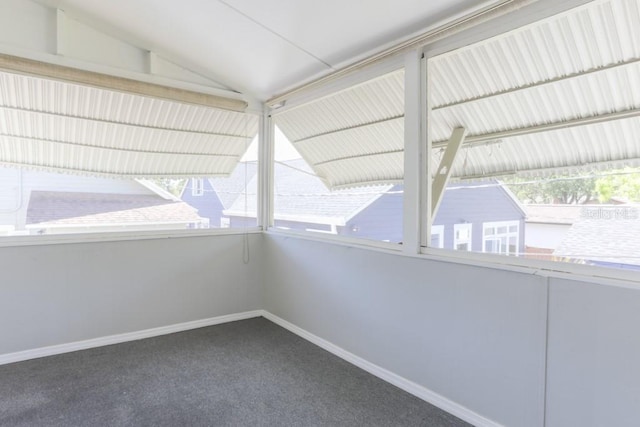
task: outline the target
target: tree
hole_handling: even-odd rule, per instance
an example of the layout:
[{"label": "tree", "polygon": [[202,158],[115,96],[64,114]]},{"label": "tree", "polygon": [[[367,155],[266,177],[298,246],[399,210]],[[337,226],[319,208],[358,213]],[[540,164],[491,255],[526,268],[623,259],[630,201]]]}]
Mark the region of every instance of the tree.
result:
[{"label": "tree", "polygon": [[503,181],[509,188],[522,202],[530,203],[582,204],[593,200],[597,197],[596,188],[596,179],[591,177],[565,175],[555,175],[539,181],[533,181],[516,178]]},{"label": "tree", "polygon": [[612,198],[616,197],[624,199],[630,202],[640,202],[640,169],[635,169],[627,168],[600,178],[596,181],[596,190],[598,194],[598,198],[601,203],[606,203],[610,202]]}]

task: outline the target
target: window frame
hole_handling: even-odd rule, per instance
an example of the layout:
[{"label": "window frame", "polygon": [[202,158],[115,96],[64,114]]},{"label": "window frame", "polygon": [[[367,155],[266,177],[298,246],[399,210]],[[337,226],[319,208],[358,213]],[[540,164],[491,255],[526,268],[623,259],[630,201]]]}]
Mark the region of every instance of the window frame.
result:
[{"label": "window frame", "polygon": [[195,177],[191,178],[191,195],[194,197],[199,197],[204,195],[204,178],[198,177]]},{"label": "window frame", "polygon": [[[482,253],[489,253],[498,255],[515,256],[519,256],[520,230],[520,221],[515,220],[513,221],[493,221],[483,222],[482,235]],[[507,241],[506,248],[507,248],[506,253],[499,251],[498,252],[486,250],[486,242],[489,240],[497,240],[502,248],[502,237],[506,237]],[[516,236],[515,253],[510,253],[510,243],[509,245],[510,238]],[[492,234],[493,238],[487,239],[486,230],[490,228],[496,229],[496,233]],[[497,233],[498,227],[507,227],[506,233]],[[511,232],[509,228],[515,225],[517,228],[515,232]]]},{"label": "window frame", "polygon": [[[473,224],[465,222],[466,223],[460,223],[454,224],[453,245],[453,249],[457,251],[466,252],[473,252]],[[458,239],[458,232],[463,230],[468,230],[468,239]],[[457,246],[461,244],[468,244],[468,249],[459,249]]]}]

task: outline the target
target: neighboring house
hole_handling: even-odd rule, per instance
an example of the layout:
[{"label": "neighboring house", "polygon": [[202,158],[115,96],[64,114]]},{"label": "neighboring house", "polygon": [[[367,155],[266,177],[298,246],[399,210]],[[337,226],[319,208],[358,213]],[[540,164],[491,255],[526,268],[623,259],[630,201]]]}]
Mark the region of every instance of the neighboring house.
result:
[{"label": "neighboring house", "polygon": [[[274,223],[276,227],[298,230],[309,230],[400,243],[402,239],[403,202],[403,189],[401,185],[383,185],[330,191],[302,159],[275,163]],[[524,252],[524,211],[513,195],[496,181],[485,181],[481,183],[455,184],[448,186],[432,229],[432,245],[440,248],[494,252],[513,255]],[[189,181],[182,192],[182,199],[198,209],[199,215],[208,217],[212,225],[220,223],[224,226],[242,227],[255,225],[257,178],[254,165],[245,169],[241,164],[229,178],[204,179],[202,185],[196,178]],[[244,189],[245,175],[248,189],[246,199]]]},{"label": "neighboring house", "polygon": [[151,182],[143,180],[98,178],[5,168],[0,169],[0,234],[8,235],[75,233],[88,232],[202,228],[208,226],[208,220],[197,215],[196,210]]},{"label": "neighboring house", "polygon": [[526,230],[525,249],[527,256],[534,257],[540,259],[549,259],[553,258],[551,255],[565,237],[572,225],[580,216],[583,205],[553,204],[529,204],[524,206],[527,213],[526,224]]},{"label": "neighboring house", "polygon": [[581,207],[580,214],[553,253],[556,257],[583,262],[587,264],[613,267],[640,271],[640,241],[636,238],[640,233],[640,205],[590,205]]},{"label": "neighboring house", "polygon": [[504,186],[494,179],[485,181],[462,183],[452,183],[448,185],[433,223],[431,233],[431,246],[449,249],[516,255],[524,253],[525,227],[525,211],[514,195]]},{"label": "neighboring house", "polygon": [[[232,174],[225,178],[192,178],[187,181],[180,195],[180,199],[197,209],[198,215],[209,219],[210,228],[226,228],[231,226],[229,217],[222,213],[229,209],[240,196],[244,196],[244,192],[247,182],[252,182],[257,172],[257,162],[240,162],[236,167]],[[254,206],[257,199],[257,185],[253,185],[247,197],[252,198]],[[244,221],[244,226],[256,226],[255,213],[252,218]]]}]

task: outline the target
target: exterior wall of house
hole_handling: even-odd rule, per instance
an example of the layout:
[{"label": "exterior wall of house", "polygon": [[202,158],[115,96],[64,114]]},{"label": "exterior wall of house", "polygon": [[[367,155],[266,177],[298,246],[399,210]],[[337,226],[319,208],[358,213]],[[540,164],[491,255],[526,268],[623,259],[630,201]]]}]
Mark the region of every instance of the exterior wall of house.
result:
[{"label": "exterior wall of house", "polygon": [[554,224],[534,223],[526,222],[526,230],[525,243],[527,247],[550,249],[554,249],[559,246],[572,224]]},{"label": "exterior wall of house", "polygon": [[396,243],[402,242],[403,202],[402,186],[395,186],[391,189],[389,194],[383,194],[364,210],[353,217],[339,233],[343,235],[363,238],[381,241],[388,241]]},{"label": "exterior wall of house", "polygon": [[[493,182],[484,183],[453,184],[446,190],[435,219],[433,225],[444,225],[444,249],[454,249],[454,224],[472,223],[472,251],[482,252],[483,234],[483,224],[487,222],[510,221],[519,221],[519,252],[524,253],[525,228],[524,213],[510,196],[499,186],[489,185]],[[468,188],[464,187],[479,187],[477,188]]]},{"label": "exterior wall of house", "polygon": [[209,219],[209,226],[212,228],[221,228],[221,222],[222,214],[224,207],[210,183],[208,179],[204,178],[203,181],[203,194],[199,195],[194,195],[192,191],[193,189],[193,180],[189,179],[186,184],[182,194],[180,198],[189,205],[197,209],[198,215],[201,217]]}]

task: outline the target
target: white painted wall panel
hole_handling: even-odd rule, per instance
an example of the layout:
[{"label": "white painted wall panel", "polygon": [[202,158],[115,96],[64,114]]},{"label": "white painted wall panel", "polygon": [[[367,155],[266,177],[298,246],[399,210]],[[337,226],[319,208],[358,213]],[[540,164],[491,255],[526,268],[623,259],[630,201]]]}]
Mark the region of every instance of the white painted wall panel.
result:
[{"label": "white painted wall panel", "polygon": [[71,18],[62,19],[64,39],[64,55],[82,60],[144,73],[148,71],[148,51],[135,47],[95,30],[79,21]]},{"label": "white painted wall panel", "polygon": [[265,297],[266,310],[352,353],[433,391],[487,418],[508,426],[541,426],[543,422],[544,370],[546,319],[546,279],[532,275],[404,257],[366,250],[273,235],[265,235],[264,252],[269,280]]},{"label": "white painted wall panel", "polygon": [[547,404],[547,427],[564,426],[616,426],[640,426],[640,290],[566,280],[552,279],[550,283]]},{"label": "white painted wall panel", "polygon": [[18,48],[54,54],[56,49],[56,10],[38,4],[30,0],[1,0],[0,5],[0,52],[2,44]]},{"label": "white painted wall panel", "polygon": [[[259,309],[262,304],[262,292],[259,257],[253,257],[249,264],[243,264],[243,236],[238,235],[41,246],[0,247],[0,355],[15,352],[147,329]],[[253,253],[260,253],[261,235],[250,235],[249,242]]]}]

